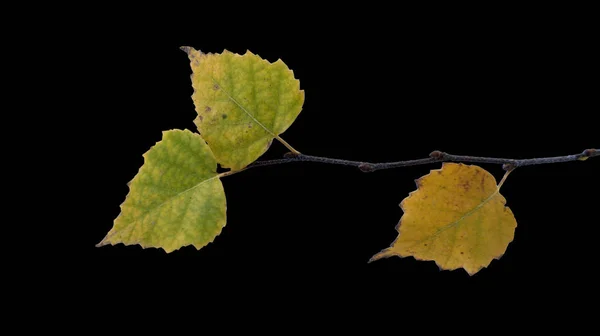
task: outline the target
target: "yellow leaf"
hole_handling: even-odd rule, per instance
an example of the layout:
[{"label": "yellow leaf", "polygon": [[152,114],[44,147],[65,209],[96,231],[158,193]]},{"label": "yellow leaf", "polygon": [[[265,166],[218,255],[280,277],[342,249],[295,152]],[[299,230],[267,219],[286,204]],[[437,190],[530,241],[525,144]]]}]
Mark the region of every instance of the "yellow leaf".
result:
[{"label": "yellow leaf", "polygon": [[504,253],[508,245],[513,239],[517,223],[511,210],[505,206],[506,200],[498,191],[504,180],[497,186],[495,178],[488,172],[479,166],[450,163],[444,163],[441,169],[435,170],[417,180],[417,189],[400,203],[404,213],[397,227],[399,235],[390,247],[373,256],[371,261],[395,255],[402,257],[413,256],[419,260],[433,260],[442,269],[451,270],[463,267],[471,276],[490,264],[493,259],[499,259]]}]

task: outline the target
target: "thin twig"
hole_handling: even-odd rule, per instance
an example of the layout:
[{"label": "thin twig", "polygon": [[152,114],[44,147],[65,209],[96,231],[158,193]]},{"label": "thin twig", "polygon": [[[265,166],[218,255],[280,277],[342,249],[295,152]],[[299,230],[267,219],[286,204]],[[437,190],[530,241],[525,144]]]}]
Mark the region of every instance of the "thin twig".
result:
[{"label": "thin twig", "polygon": [[378,170],[409,166],[421,165],[445,161],[483,163],[502,164],[505,170],[511,170],[518,167],[533,165],[554,163],[575,161],[579,160],[582,161],[592,157],[599,156],[600,151],[593,149],[586,149],[583,153],[563,156],[528,159],[511,159],[468,156],[450,154],[438,151],[432,152],[429,158],[394,162],[379,163],[375,163],[337,159],[300,154],[287,153],[284,159],[257,161],[242,170],[258,167],[295,162],[315,162],[358,167],[362,172],[372,172]]}]

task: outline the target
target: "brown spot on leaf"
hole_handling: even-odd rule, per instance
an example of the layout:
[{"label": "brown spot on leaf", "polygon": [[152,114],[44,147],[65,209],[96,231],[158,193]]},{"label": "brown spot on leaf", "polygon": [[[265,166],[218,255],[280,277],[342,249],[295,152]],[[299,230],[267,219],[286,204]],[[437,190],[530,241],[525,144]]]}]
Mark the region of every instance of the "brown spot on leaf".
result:
[{"label": "brown spot on leaf", "polygon": [[460,254],[463,255],[465,253],[461,251]]},{"label": "brown spot on leaf", "polygon": [[215,89],[215,91],[219,89],[220,89],[219,85],[215,84],[213,86],[214,91]]},{"label": "brown spot on leaf", "polygon": [[464,188],[464,191],[469,191],[470,187],[470,185],[469,181],[465,181],[459,185],[463,190]]},{"label": "brown spot on leaf", "polygon": [[209,106],[206,106],[205,108],[205,112],[211,112],[212,110],[213,109]]},{"label": "brown spot on leaf", "polygon": [[203,116],[202,115],[198,115],[198,118],[201,123],[203,120]]},{"label": "brown spot on leaf", "polygon": [[248,127],[249,129],[252,128],[252,123],[248,123]]},{"label": "brown spot on leaf", "polygon": [[226,114],[222,114],[222,119],[227,119],[227,115]]}]

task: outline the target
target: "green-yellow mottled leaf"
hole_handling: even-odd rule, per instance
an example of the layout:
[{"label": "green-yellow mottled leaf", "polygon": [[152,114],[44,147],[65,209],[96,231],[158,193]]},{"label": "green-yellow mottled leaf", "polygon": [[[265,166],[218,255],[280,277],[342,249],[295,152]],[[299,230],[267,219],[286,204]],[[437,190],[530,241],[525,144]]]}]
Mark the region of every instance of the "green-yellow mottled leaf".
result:
[{"label": "green-yellow mottled leaf", "polygon": [[513,239],[517,223],[510,209],[505,206],[506,200],[500,193],[495,179],[490,173],[478,166],[452,163],[444,163],[441,169],[432,171],[416,181],[418,188],[400,203],[404,213],[397,227],[399,235],[390,247],[373,256],[372,260],[395,255],[402,257],[412,256],[420,260],[434,260],[441,269],[449,270],[463,268],[471,275],[490,264],[493,259],[499,259],[504,253],[508,245]]},{"label": "green-yellow mottled leaf", "polygon": [[248,51],[243,56],[226,51],[220,54],[205,54],[190,47],[182,47],[188,54],[193,73],[191,77],[194,92],[192,96],[198,116],[194,121],[204,139],[209,145],[222,167],[238,170],[253,162],[268,149],[273,139],[277,137],[289,127],[300,113],[304,100],[304,91],[300,90],[299,81],[294,78],[294,74],[281,60],[271,63]]},{"label": "green-yellow mottled leaf", "polygon": [[97,246],[121,243],[127,245],[140,244],[143,248],[150,247],[163,248],[167,253],[188,245],[192,245],[199,249],[213,241],[226,224],[226,202],[223,187],[216,171],[217,163],[210,149],[200,135],[186,130],[170,130],[163,133],[163,138],[144,155],[144,164],[129,185],[130,191],[121,207],[121,212],[114,222],[114,226]]}]

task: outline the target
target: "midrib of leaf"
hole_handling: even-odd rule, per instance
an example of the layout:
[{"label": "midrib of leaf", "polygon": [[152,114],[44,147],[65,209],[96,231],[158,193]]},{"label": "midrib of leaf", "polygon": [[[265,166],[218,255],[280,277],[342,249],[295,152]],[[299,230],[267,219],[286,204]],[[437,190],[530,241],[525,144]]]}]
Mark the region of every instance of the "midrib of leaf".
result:
[{"label": "midrib of leaf", "polygon": [[500,189],[506,180],[508,176],[512,170],[507,170],[505,174],[501,180],[498,184],[495,191],[481,203],[469,211],[460,218],[455,221],[451,223],[446,225],[439,229],[430,236],[426,238],[420,240],[409,246],[408,248],[411,248],[423,242],[431,239],[436,237],[443,232],[459,224],[462,220],[466,218],[475,212],[486,204],[494,197],[499,194]]},{"label": "midrib of leaf", "polygon": [[461,217],[455,221],[446,225],[439,229],[431,235],[427,237],[416,242],[407,248],[411,248],[424,242],[432,239],[436,237],[445,231],[456,226],[463,220],[471,215],[490,201],[494,197],[499,194],[500,186],[502,185],[498,185],[496,191],[478,205],[476,206]]},{"label": "midrib of leaf", "polygon": [[164,205],[170,202],[184,194],[185,194],[193,190],[206,182],[207,182],[213,179],[221,177],[219,176],[221,175],[216,175],[212,177],[202,181],[199,183],[170,197],[166,200],[158,205],[153,207],[142,214],[130,222],[130,223],[134,223],[144,218],[151,213],[160,208]]},{"label": "midrib of leaf", "polygon": [[[266,131],[267,133],[280,142],[291,151],[295,154],[300,154],[300,152],[295,149],[284,140],[268,128],[255,118],[253,114],[252,114],[233,97],[228,91],[223,88],[218,81],[211,77],[213,81],[228,97],[232,101],[245,113],[258,125]],[[277,114],[277,111],[274,111],[275,115]]]},{"label": "midrib of leaf", "polygon": [[[167,203],[171,202],[176,198],[193,190],[199,186],[215,178],[219,178],[223,174],[219,174],[212,177],[202,181],[199,183],[170,197],[166,200],[158,205],[151,208],[135,218],[127,223],[131,224],[135,224],[153,212],[160,208]],[[112,234],[106,236],[98,245],[103,243],[119,232],[122,236],[125,232],[114,231]],[[130,237],[135,226],[136,225],[128,225],[129,229],[128,232]]]},{"label": "midrib of leaf", "polygon": [[223,88],[218,81],[211,77],[211,78],[215,84],[219,86],[219,87],[228,97],[231,101],[232,101],[244,112],[258,125],[261,127],[268,133],[275,138],[279,137],[278,136],[256,119],[253,114],[252,114],[233,97],[228,91]]},{"label": "midrib of leaf", "polygon": [[172,201],[176,198],[191,191],[195,189],[201,185],[209,181],[222,176],[224,174],[218,174],[203,181],[170,197],[166,200],[158,205],[153,207],[145,212],[127,223],[131,224],[135,224],[133,225],[129,225],[125,231],[115,231],[111,234],[107,235],[101,242],[97,244],[98,246],[103,245],[105,241],[109,240],[117,233],[121,235],[122,238],[125,233],[129,233],[129,239],[131,239],[131,234],[133,233],[133,229],[138,225],[135,225],[137,223],[153,212],[160,208],[164,205]]}]

